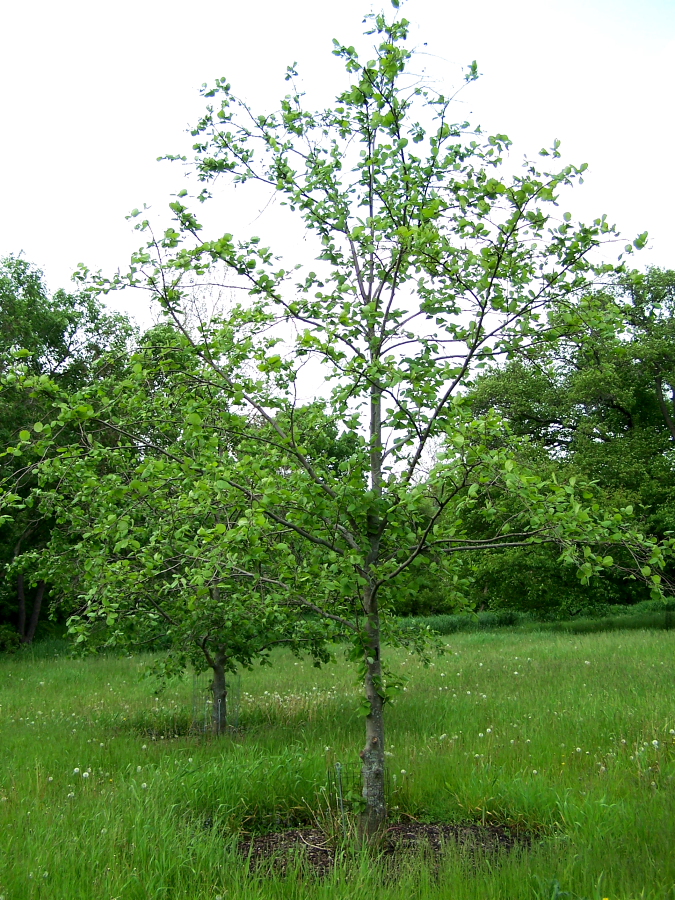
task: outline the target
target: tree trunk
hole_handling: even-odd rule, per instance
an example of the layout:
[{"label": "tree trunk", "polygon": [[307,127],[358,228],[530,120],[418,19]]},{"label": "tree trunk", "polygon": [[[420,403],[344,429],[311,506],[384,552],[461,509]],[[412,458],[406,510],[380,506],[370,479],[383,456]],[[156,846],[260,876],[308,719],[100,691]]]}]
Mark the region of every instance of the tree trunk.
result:
[{"label": "tree trunk", "polygon": [[[38,623],[45,591],[46,585],[44,581],[40,581],[37,586],[29,625],[27,631],[22,630],[21,637],[22,642],[28,644],[32,643],[35,635]],[[20,601],[20,608],[19,619],[23,621],[23,627],[25,630],[25,593],[23,589],[23,581],[22,579],[23,609],[23,615],[21,611],[21,598]]]},{"label": "tree trunk", "polygon": [[377,601],[374,596],[371,600],[371,613],[368,617],[367,631],[370,644],[365,661],[366,669],[364,684],[366,698],[370,705],[370,712],[366,717],[366,744],[360,755],[362,760],[362,795],[366,806],[360,818],[360,831],[363,838],[370,839],[383,829],[387,815],[385,792],[384,720],[383,716],[382,677],[380,650],[379,617],[377,609]]},{"label": "tree trunk", "polygon": [[25,591],[24,575],[20,573],[17,577],[18,607],[18,631],[22,642],[24,641],[26,632],[26,614]]},{"label": "tree trunk", "polygon": [[212,690],[212,728],[215,735],[222,735],[227,728],[227,688],[225,666],[227,662],[227,656],[221,647],[210,661],[213,673]]},{"label": "tree trunk", "polygon": [[[361,753],[362,765],[362,795],[365,802],[365,808],[360,818],[360,834],[363,839],[372,840],[385,826],[387,814],[385,792],[384,750],[384,731],[380,626],[377,589],[372,581],[364,588],[363,603],[366,620],[365,678],[364,683],[365,695],[371,709],[366,718],[366,745]],[[380,555],[381,525],[380,512],[377,503],[382,497],[382,393],[379,387],[373,383],[370,393],[370,471],[371,489],[376,502],[368,516],[368,531],[370,547],[366,563],[366,571],[377,564]]]},{"label": "tree trunk", "polygon": [[26,638],[26,643],[32,643],[36,632],[46,587],[45,581],[40,581],[37,586],[35,598],[33,604],[33,608]]}]

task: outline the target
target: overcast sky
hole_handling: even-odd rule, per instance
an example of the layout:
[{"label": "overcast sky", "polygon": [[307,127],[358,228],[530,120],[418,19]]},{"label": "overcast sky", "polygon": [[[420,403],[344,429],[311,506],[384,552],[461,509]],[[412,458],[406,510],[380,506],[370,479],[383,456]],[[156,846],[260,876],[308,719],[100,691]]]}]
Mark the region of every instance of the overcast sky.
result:
[{"label": "overcast sky", "polygon": [[[179,166],[154,161],[158,155],[186,149],[185,129],[198,118],[203,107],[199,86],[222,75],[258,109],[273,109],[287,87],[283,79],[286,66],[296,60],[310,101],[325,105],[340,88],[341,64],[330,54],[332,37],[362,46],[362,14],[383,8],[366,0],[317,1],[203,0],[198,4],[163,0],[119,0],[107,4],[81,0],[35,0],[4,5],[0,51],[0,202],[0,255],[20,252],[44,269],[50,287],[65,286],[78,262],[109,271],[124,267],[138,240],[124,216],[145,202],[160,214],[184,178]],[[462,93],[456,117],[511,136],[514,160],[561,139],[566,161],[590,163],[588,178],[565,204],[576,215],[587,218],[605,212],[628,239],[648,229],[650,247],[636,257],[637,264],[675,267],[675,181],[672,162],[675,143],[675,0],[472,0],[407,0],[402,13],[413,22],[412,42],[426,54],[418,63],[446,91],[461,83],[461,69],[476,58],[482,78]],[[246,236],[264,229],[258,208],[237,205],[223,229]],[[132,310],[142,322],[148,316],[140,304]]]}]

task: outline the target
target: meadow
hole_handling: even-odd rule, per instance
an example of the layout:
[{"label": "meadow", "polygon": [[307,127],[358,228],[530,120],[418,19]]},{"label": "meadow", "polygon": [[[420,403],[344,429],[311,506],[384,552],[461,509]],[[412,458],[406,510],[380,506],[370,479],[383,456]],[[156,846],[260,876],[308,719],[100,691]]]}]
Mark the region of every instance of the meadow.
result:
[{"label": "meadow", "polygon": [[191,728],[195,704],[191,678],[174,682],[161,694],[145,676],[151,656],[70,659],[59,644],[46,642],[29,651],[0,657],[0,897],[4,900],[107,900],[281,898],[503,900],[571,898],[622,900],[675,898],[675,631],[644,631],[586,634],[491,632],[456,634],[445,638],[447,652],[426,669],[404,650],[388,651],[391,666],[408,675],[407,689],[387,711],[390,804],[393,819],[504,824],[528,839],[515,850],[486,855],[447,850],[439,867],[420,854],[404,859],[393,874],[365,851],[345,851],[331,875],[319,880],[297,866],[284,875],[250,870],[235,848],[240,834],[261,834],[312,822],[337,835],[341,824],[335,800],[335,765],[342,764],[348,789],[363,739],[353,672],[342,659],[320,670],[283,652],[275,653],[273,666],[242,673],[238,729],[216,741]]}]

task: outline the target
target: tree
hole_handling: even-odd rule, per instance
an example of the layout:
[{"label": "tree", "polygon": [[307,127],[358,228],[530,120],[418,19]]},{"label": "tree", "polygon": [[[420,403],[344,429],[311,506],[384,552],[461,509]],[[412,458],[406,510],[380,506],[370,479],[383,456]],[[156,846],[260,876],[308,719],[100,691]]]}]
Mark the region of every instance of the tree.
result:
[{"label": "tree", "polygon": [[[181,198],[171,204],[176,222],[156,239],[147,220],[138,227],[149,236],[126,277],[92,280],[102,292],[125,285],[150,291],[199,364],[201,389],[217,392],[229,412],[217,433],[228,435],[230,450],[210,456],[223,484],[247,505],[248,514],[227,527],[222,538],[238,548],[229,570],[266,591],[267,603],[282,605],[295,597],[344,631],[362,680],[366,741],[362,752],[363,834],[377,834],[386,819],[384,705],[400,687],[383,663],[382,641],[398,639],[389,611],[398,592],[413,591],[424,573],[455,579],[461,553],[550,542],[587,578],[614,565],[606,546],[626,546],[657,591],[663,549],[628,526],[629,509],[606,515],[579,481],[562,482],[529,469],[520,443],[495,413],[476,418],[462,396],[476,371],[500,354],[513,354],[561,332],[546,316],[553,307],[575,310],[590,279],[609,267],[592,263],[593,251],[613,230],[602,217],[587,226],[556,218],[558,191],[577,180],[584,167],[542,173],[532,163],[512,177],[500,170],[510,143],[503,134],[487,138],[451,121],[451,101],[423,86],[409,73],[408,22],[379,15],[369,18],[377,42],[372,59],[362,63],[354,48],[336,43],[334,53],[344,61],[350,83],[332,108],[315,114],[304,109],[289,68],[291,91],[275,114],[254,115],[222,79],[205,94],[213,102],[195,129],[196,175],[205,184],[198,197],[206,203],[217,177],[257,182],[280,194],[317,242],[320,251],[318,269],[298,278],[254,238],[238,242],[228,233],[206,241],[198,217]],[[352,438],[355,450],[338,464],[310,452],[305,432],[296,428],[297,395],[309,389],[301,374],[308,357],[321,367],[329,421]],[[194,314],[206,285],[233,285],[249,290],[250,302],[230,308],[218,321],[199,323]],[[76,417],[87,434],[106,418],[107,396],[94,390],[68,404],[58,421]],[[182,430],[184,447],[210,440],[215,426],[200,416]],[[479,514],[489,536],[474,540],[466,525]],[[309,424],[324,429],[325,415]]]},{"label": "tree", "polygon": [[[217,736],[227,729],[227,673],[268,659],[270,649],[280,644],[312,656],[317,664],[328,661],[330,644],[340,632],[314,615],[297,616],[297,607],[313,614],[312,606],[286,589],[281,602],[274,602],[268,586],[280,586],[268,561],[265,579],[241,570],[240,561],[272,556],[273,551],[259,543],[256,529],[247,529],[251,504],[222,480],[220,459],[237,452],[237,434],[250,426],[241,415],[231,415],[222,396],[204,381],[206,374],[183,337],[167,327],[156,328],[145,335],[124,370],[102,377],[80,399],[105,398],[104,415],[93,415],[93,407],[81,404],[62,411],[60,423],[46,423],[40,434],[62,431],[64,426],[80,436],[40,466],[40,483],[25,503],[49,511],[54,521],[48,548],[34,554],[33,566],[59,590],[77,590],[78,608],[69,620],[70,632],[91,650],[101,646],[164,650],[153,671],[160,676],[181,673],[188,662],[212,670],[212,726]],[[309,444],[327,460],[332,456],[336,463],[352,449],[349,440],[340,440],[324,419],[322,430],[308,435]],[[303,421],[309,418],[313,427],[321,418],[321,409],[296,409],[296,427],[303,431]]]},{"label": "tree", "polygon": [[[475,410],[497,409],[518,435],[527,436],[539,469],[548,468],[594,480],[609,504],[632,504],[643,518],[647,532],[661,539],[675,527],[675,500],[672,462],[675,367],[674,317],[675,273],[651,268],[646,273],[628,272],[610,281],[587,297],[586,313],[568,327],[567,335],[554,346],[537,348],[528,355],[487,372],[477,380],[471,391]],[[595,579],[590,585],[569,589],[550,552],[541,550],[536,554],[516,550],[508,560],[484,559],[478,580],[491,590],[492,602],[517,602],[538,608],[562,605],[579,611],[607,602],[630,603],[645,597],[644,589],[625,579]]]},{"label": "tree", "polygon": [[[20,431],[42,420],[50,405],[39,392],[27,393],[21,389],[12,372],[18,364],[23,373],[53,382],[65,390],[74,390],[87,383],[98,360],[106,353],[109,365],[115,366],[114,355],[124,351],[134,329],[125,317],[108,313],[91,295],[60,290],[51,295],[45,285],[42,272],[22,258],[11,256],[0,261],[0,374],[4,375],[0,391],[0,446],[5,447],[18,440]],[[27,551],[39,552],[49,539],[51,523],[38,507],[33,506],[4,524],[0,533],[0,559],[3,567],[0,588],[0,620],[15,620],[22,643],[31,643],[35,635],[47,587],[43,579],[36,578],[28,563]],[[6,454],[0,465],[0,477],[18,479],[17,487],[22,497],[28,496],[34,483],[31,462]],[[35,589],[31,610],[27,610],[27,593],[31,584]]]}]

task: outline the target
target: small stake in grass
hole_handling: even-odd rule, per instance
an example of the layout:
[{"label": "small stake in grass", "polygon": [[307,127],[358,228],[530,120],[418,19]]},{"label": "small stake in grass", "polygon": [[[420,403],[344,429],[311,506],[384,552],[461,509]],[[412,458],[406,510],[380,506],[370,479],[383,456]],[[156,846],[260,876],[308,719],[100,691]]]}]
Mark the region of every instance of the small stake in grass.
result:
[{"label": "small stake in grass", "polygon": [[336,780],[338,792],[338,797],[340,809],[343,834],[343,836],[346,840],[347,833],[344,809],[343,798],[342,771],[342,766],[339,762],[335,764],[336,774]]}]

